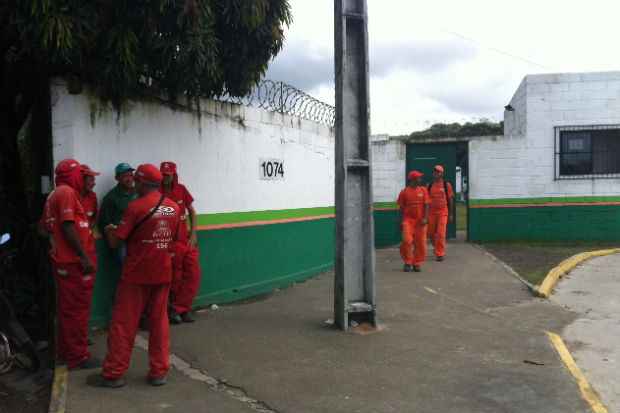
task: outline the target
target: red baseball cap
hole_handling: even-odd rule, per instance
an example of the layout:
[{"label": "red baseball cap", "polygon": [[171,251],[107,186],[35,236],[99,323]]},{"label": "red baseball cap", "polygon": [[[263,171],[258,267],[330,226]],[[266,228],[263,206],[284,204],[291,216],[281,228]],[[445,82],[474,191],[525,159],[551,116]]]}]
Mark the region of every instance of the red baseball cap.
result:
[{"label": "red baseball cap", "polygon": [[136,170],[135,175],[135,179],[141,182],[155,184],[160,184],[163,178],[162,174],[156,166],[151,164],[141,164]]},{"label": "red baseball cap", "polygon": [[100,173],[93,171],[89,166],[85,164],[81,164],[80,168],[82,172],[83,175],[92,176],[99,176],[100,174]]},{"label": "red baseball cap", "polygon": [[60,161],[57,165],[55,169],[55,174],[58,175],[68,175],[75,171],[76,168],[80,168],[80,166],[81,166],[79,162],[73,159],[67,159]]},{"label": "red baseball cap", "polygon": [[410,180],[419,178],[425,175],[421,172],[416,170],[412,170],[408,175],[408,179]]},{"label": "red baseball cap", "polygon": [[443,166],[439,165],[437,165],[434,167],[434,171],[435,170],[442,173],[444,172],[444,170]]},{"label": "red baseball cap", "polygon": [[160,170],[163,175],[173,175],[177,173],[177,165],[173,162],[169,161],[165,161],[160,164]]}]

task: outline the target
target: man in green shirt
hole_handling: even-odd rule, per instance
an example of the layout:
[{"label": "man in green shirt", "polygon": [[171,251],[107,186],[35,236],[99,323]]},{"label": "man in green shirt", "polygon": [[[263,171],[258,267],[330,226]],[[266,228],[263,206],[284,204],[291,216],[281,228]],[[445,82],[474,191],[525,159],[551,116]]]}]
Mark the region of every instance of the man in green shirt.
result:
[{"label": "man in green shirt", "polygon": [[119,225],[121,218],[129,203],[137,198],[137,195],[134,188],[134,178],[133,173],[134,169],[128,163],[119,163],[115,169],[115,177],[118,183],[114,188],[107,193],[103,199],[100,209],[98,221],[99,233],[103,234],[106,226],[110,224]]}]

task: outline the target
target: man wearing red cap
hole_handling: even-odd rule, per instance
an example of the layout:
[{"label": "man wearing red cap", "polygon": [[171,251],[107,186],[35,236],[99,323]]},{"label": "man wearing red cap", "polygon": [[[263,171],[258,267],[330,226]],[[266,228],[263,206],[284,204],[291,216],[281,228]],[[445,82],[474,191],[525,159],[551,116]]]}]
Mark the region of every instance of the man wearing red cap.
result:
[{"label": "man wearing red cap", "polygon": [[87,383],[97,386],[115,388],[124,386],[125,382],[123,377],[128,368],[140,317],[148,305],[149,323],[149,355],[150,369],[147,378],[151,385],[158,386],[165,384],[169,366],[169,325],[167,312],[168,300],[172,276],[172,256],[180,225],[180,215],[177,205],[159,192],[162,179],[161,173],[154,165],[146,164],[138,167],[135,174],[136,188],[139,198],[130,202],[119,225],[109,224],[105,229],[106,236],[110,245],[116,249],[124,240],[127,246],[127,255],[123,263],[122,275],[117,288],[111,323],[109,328],[108,349],[101,375],[90,376]]},{"label": "man wearing red cap", "polygon": [[429,236],[434,247],[435,256],[437,261],[443,261],[446,253],[446,239],[447,223],[453,221],[453,206],[454,194],[451,183],[444,181],[444,168],[440,165],[435,165],[433,173],[434,181],[428,186],[431,202],[428,231]]},{"label": "man wearing red cap", "polygon": [[427,190],[422,184],[423,173],[414,170],[408,174],[408,186],[400,192],[397,202],[399,206],[402,219],[401,227],[402,235],[402,239],[400,248],[401,256],[404,262],[404,271],[409,272],[413,271],[417,272],[421,272],[421,266],[425,259],[426,253],[426,232],[428,220],[430,198]]},{"label": "man wearing red cap", "polygon": [[100,173],[93,171],[87,164],[81,164],[81,168],[84,179],[84,187],[81,194],[81,202],[87,216],[91,229],[94,228],[97,220],[98,208],[98,202],[96,193],[93,190],[96,184],[95,179]]},{"label": "man wearing red cap", "polygon": [[[161,163],[160,170],[163,175],[162,192],[165,196],[177,203],[181,214],[181,226],[175,251],[174,264],[174,273],[171,291],[171,310],[169,315],[171,323],[176,324],[183,322],[194,322],[191,312],[193,301],[200,287],[201,273],[199,262],[199,252],[197,247],[196,224],[196,214],[192,204],[194,199],[185,186],[179,183],[177,171],[177,166],[174,162],[166,161]],[[188,235],[188,218],[190,230]]]},{"label": "man wearing red cap", "polygon": [[49,235],[51,246],[50,255],[53,274],[57,284],[57,308],[58,318],[57,348],[58,358],[66,362],[70,370],[96,368],[100,366],[100,362],[91,356],[88,350],[88,326],[96,269],[96,256],[94,238],[84,209],[79,199],[84,187],[84,177],[78,161],[71,159],[60,161],[55,170],[55,179],[56,187],[49,195],[46,201],[40,223],[42,232]]}]

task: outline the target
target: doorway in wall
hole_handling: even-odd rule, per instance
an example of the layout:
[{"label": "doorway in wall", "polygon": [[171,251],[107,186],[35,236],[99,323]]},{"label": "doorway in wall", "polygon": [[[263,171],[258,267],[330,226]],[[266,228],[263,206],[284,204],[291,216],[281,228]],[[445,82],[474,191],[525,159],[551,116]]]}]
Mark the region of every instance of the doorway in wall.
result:
[{"label": "doorway in wall", "polygon": [[467,238],[468,230],[468,189],[469,185],[468,178],[468,142],[454,142],[452,143],[413,143],[407,144],[406,153],[406,171],[419,170],[425,174],[424,178],[426,185],[432,181],[432,174],[435,164],[444,166],[446,180],[451,183],[456,193],[455,211],[453,211],[456,220],[448,224],[447,239],[456,239],[457,231],[464,231]]}]

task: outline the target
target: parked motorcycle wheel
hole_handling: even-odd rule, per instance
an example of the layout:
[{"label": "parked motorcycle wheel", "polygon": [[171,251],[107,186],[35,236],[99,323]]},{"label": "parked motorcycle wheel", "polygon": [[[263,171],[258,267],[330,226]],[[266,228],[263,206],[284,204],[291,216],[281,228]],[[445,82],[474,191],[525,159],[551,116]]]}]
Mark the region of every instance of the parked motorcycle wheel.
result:
[{"label": "parked motorcycle wheel", "polygon": [[33,343],[29,341],[26,345],[19,349],[19,352],[15,354],[15,363],[20,367],[31,372],[37,372],[40,368],[41,363],[37,352]]}]

